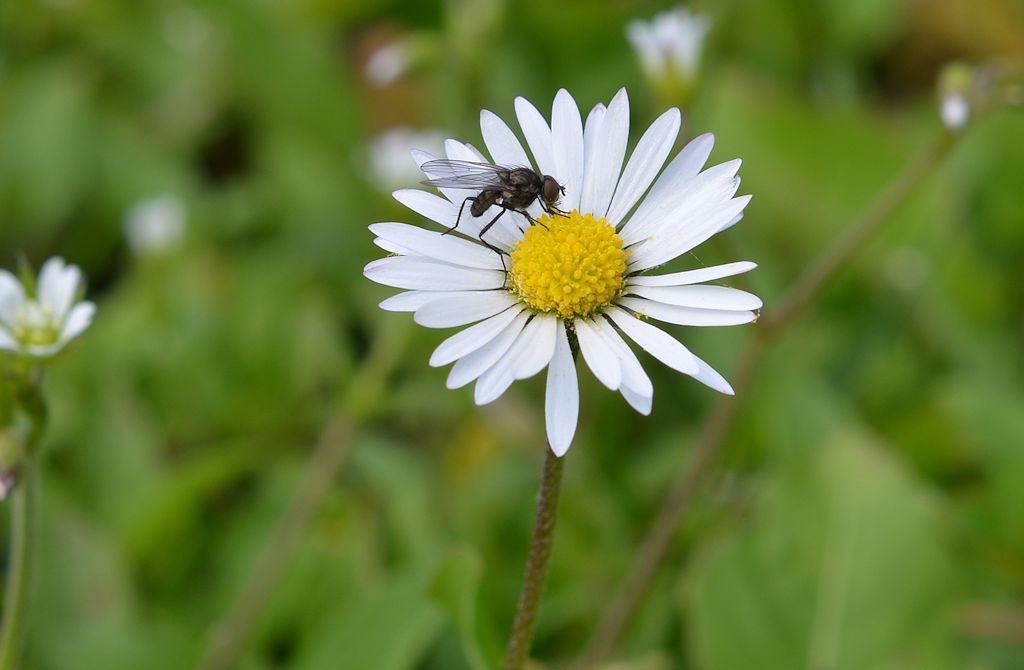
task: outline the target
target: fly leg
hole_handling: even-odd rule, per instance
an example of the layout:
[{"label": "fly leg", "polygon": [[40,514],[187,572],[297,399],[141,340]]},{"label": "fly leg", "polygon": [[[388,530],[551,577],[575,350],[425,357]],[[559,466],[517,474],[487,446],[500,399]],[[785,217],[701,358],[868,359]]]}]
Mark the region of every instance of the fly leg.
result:
[{"label": "fly leg", "polygon": [[567,218],[569,215],[569,213],[564,211],[553,205],[541,204],[545,212],[551,215],[555,215],[560,216]]},{"label": "fly leg", "polygon": [[546,225],[533,217],[529,213],[525,208],[519,208],[502,205],[504,208],[517,213],[521,215],[525,218],[532,224],[539,225],[546,230],[549,228]]},{"label": "fly leg", "polygon": [[507,272],[507,267],[504,258],[505,253],[499,248],[484,240],[484,236],[505,212],[511,209],[515,211],[513,208],[502,207],[501,209],[493,219],[480,230],[478,236],[482,244],[498,254],[503,266],[503,271]]},{"label": "fly leg", "polygon": [[452,227],[445,231],[442,235],[446,235],[456,230],[460,222],[463,211],[467,203],[475,200],[477,196],[467,196],[460,207],[456,222]]}]

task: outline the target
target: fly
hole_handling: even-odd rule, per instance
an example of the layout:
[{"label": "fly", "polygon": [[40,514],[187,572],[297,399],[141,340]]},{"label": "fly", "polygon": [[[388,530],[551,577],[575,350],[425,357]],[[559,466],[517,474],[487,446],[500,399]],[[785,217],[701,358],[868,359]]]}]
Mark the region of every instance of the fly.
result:
[{"label": "fly", "polygon": [[457,229],[466,205],[470,203],[470,212],[473,217],[480,217],[493,205],[502,209],[478,233],[481,243],[501,256],[503,251],[485,240],[484,236],[506,211],[520,213],[532,223],[539,223],[525,210],[537,199],[543,210],[550,215],[568,216],[556,206],[559,199],[565,192],[565,188],[549,175],[541,175],[527,167],[511,167],[466,161],[440,159],[426,162],[421,165],[422,170],[433,177],[422,182],[426,186],[480,191],[475,195],[467,196],[462,203],[456,222],[444,235]]}]

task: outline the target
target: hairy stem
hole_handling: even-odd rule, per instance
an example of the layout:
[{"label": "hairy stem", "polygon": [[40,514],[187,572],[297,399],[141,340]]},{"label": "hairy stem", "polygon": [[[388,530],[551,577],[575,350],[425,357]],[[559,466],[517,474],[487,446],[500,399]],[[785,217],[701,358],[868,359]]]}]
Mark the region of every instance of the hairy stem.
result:
[{"label": "hairy stem", "polygon": [[[582,670],[595,667],[610,655],[657,574],[706,473],[713,463],[735,416],[738,401],[736,397],[723,396],[718,399],[700,432],[691,456],[682,467],[656,518],[649,528],[622,584],[606,608],[596,629],[576,668]],[[901,172],[897,174],[869,207],[803,274],[777,306],[762,315],[748,344],[741,355],[733,383],[737,396],[742,396],[768,347],[820,293],[825,286],[909,197],[949,152],[959,135],[942,132],[909,161]]]},{"label": "hairy stem", "polygon": [[35,479],[31,461],[23,464],[20,479],[11,499],[11,539],[7,577],[5,587],[4,608],[0,633],[0,670],[10,670],[17,667],[26,628],[26,617],[33,545],[34,483]]},{"label": "hairy stem", "polygon": [[546,578],[556,522],[563,467],[563,460],[554,454],[547,448],[540,487],[535,525],[530,547],[523,586],[507,648],[503,670],[520,670],[527,659],[535,630],[537,617]]}]

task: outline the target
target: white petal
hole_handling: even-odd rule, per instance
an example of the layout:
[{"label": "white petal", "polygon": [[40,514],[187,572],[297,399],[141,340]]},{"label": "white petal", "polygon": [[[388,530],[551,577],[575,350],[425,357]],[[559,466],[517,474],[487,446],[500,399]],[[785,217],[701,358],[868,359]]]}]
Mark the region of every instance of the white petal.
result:
[{"label": "white petal", "polygon": [[505,362],[508,353],[507,351],[500,361],[485,372],[477,381],[474,390],[474,402],[479,406],[485,405],[498,399],[511,385],[515,380],[510,368]]},{"label": "white petal", "polygon": [[555,164],[552,149],[552,141],[551,130],[541,113],[528,101],[518,96],[515,100],[515,109],[519,123],[539,171],[543,174],[550,175],[555,175]]},{"label": "white petal", "polygon": [[556,95],[553,106],[551,130],[552,136],[552,150],[555,167],[554,177],[566,190],[559,204],[560,208],[567,211],[579,208],[583,176],[584,147],[582,122],[576,102],[565,89],[560,89]]},{"label": "white petal", "polygon": [[631,218],[623,227],[620,235],[627,246],[643,240],[648,240],[659,234],[677,234],[682,228],[681,220],[702,216],[713,208],[719,207],[734,195],[740,183],[734,177],[740,165],[740,161],[732,161],[713,167],[680,183],[672,190],[656,194],[652,191],[637,209]]},{"label": "white petal", "polygon": [[653,395],[643,395],[623,385],[620,392],[628,404],[636,411],[644,416],[648,416],[651,412],[653,400]]},{"label": "white petal", "polygon": [[390,253],[399,255],[414,256],[419,255],[412,249],[379,237],[375,237],[373,243],[380,248]]},{"label": "white petal", "polygon": [[630,404],[637,408],[629,398],[637,399],[643,397],[648,399],[646,412],[638,409],[642,413],[647,414],[650,410],[650,400],[653,396],[653,385],[636,356],[628,345],[605,318],[595,319],[595,323],[601,326],[600,333],[609,344],[619,359],[622,372],[622,380],[620,391]]},{"label": "white petal", "polygon": [[613,306],[608,309],[607,314],[624,333],[657,359],[669,367],[686,374],[696,374],[699,369],[699,364],[695,356],[683,345],[668,334],[660,329],[636,318],[619,308]]},{"label": "white petal", "polygon": [[618,304],[631,310],[658,320],[679,325],[692,326],[728,326],[745,324],[755,320],[758,316],[751,311],[733,310],[718,310],[676,306],[640,298],[624,297],[618,300]]},{"label": "white petal", "polygon": [[439,224],[448,230],[455,225],[459,210],[452,202],[435,194],[416,189],[401,189],[393,192],[393,197],[399,202],[415,212]]},{"label": "white petal", "polygon": [[673,146],[681,124],[681,116],[678,109],[672,108],[661,115],[642,136],[627,163],[612,200],[607,216],[608,223],[616,227],[646,191],[660,170]]},{"label": "white petal", "polygon": [[24,348],[22,352],[37,358],[48,358],[56,354],[63,349],[66,343],[59,340],[51,344],[45,345],[31,345]]},{"label": "white petal", "polygon": [[13,351],[18,351],[19,347],[18,343],[14,339],[7,331],[0,327],[0,350]]},{"label": "white petal", "polygon": [[4,270],[0,270],[0,321],[12,325],[15,320],[17,311],[26,301],[26,296],[24,290],[20,281],[10,273]]},{"label": "white petal", "polygon": [[746,261],[725,264],[692,270],[662,275],[637,275],[628,279],[628,286],[673,286],[695,284],[719,279],[745,273],[758,267],[755,263]]},{"label": "white petal", "polygon": [[696,380],[715,390],[727,395],[736,395],[730,384],[716,371],[704,361],[699,358],[695,357],[698,363],[699,369],[697,373],[690,375]]},{"label": "white petal", "polygon": [[701,170],[709,157],[714,145],[714,135],[710,133],[705,133],[691,140],[670,163],[651,189],[649,197],[653,197],[672,192],[697,175]]},{"label": "white petal", "polygon": [[622,371],[619,359],[606,340],[595,330],[599,325],[584,319],[576,319],[574,323],[580,350],[587,364],[599,381],[611,390],[618,390],[622,381]]},{"label": "white petal", "polygon": [[441,297],[427,303],[415,311],[414,320],[420,325],[433,328],[444,328],[461,326],[481,320],[499,313],[515,304],[516,300],[506,291],[479,291],[466,293],[452,297]]},{"label": "white petal", "polygon": [[599,103],[591,109],[584,123],[584,153],[583,190],[580,201],[580,211],[593,213],[592,204],[595,198],[592,187],[588,182],[588,172],[593,173],[597,171],[597,165],[595,161],[599,158],[599,143],[603,138],[601,130],[607,109],[604,104]]},{"label": "white petal", "polygon": [[[402,189],[394,192],[393,197],[408,208],[450,230],[458,224],[457,231],[472,239],[477,238],[483,226],[487,224],[501,208],[494,207],[488,210],[479,218],[472,217],[469,204],[461,200],[457,203],[451,202],[433,193],[414,189]],[[488,242],[502,249],[509,250],[520,236],[500,226],[495,226],[485,235]],[[514,213],[508,216],[522,219],[519,215]],[[468,192],[475,197],[478,192]]]},{"label": "white petal", "polygon": [[482,152],[471,144],[452,139],[448,139],[445,143],[446,154],[449,159],[473,162],[489,162]]},{"label": "white petal", "polygon": [[654,301],[677,306],[717,310],[739,311],[760,309],[763,305],[762,301],[756,296],[748,292],[728,287],[700,284],[692,285],[655,287],[633,286],[628,292]]},{"label": "white petal", "polygon": [[390,297],[379,303],[379,307],[385,311],[398,312],[414,312],[428,302],[444,297],[475,294],[475,291],[450,291],[446,292],[424,291],[406,291]]},{"label": "white petal", "polygon": [[78,337],[90,324],[96,309],[95,305],[91,302],[86,301],[79,303],[72,308],[67,316],[60,334],[59,341],[65,343]]},{"label": "white petal", "polygon": [[590,159],[592,150],[596,153],[600,127],[608,108],[602,103],[598,103],[590,111],[584,123],[584,144],[585,166],[584,175],[586,172],[586,164]]},{"label": "white petal", "polygon": [[560,322],[556,331],[556,344],[553,357],[549,363],[545,397],[545,425],[549,444],[554,454],[559,457],[563,456],[570,447],[577,426],[579,403],[579,392],[575,362],[570,349],[564,325]]},{"label": "white petal", "polygon": [[478,378],[498,362],[517,338],[528,318],[530,313],[524,310],[518,314],[511,324],[482,346],[457,360],[451,370],[445,385],[450,389],[459,388]]},{"label": "white petal", "polygon": [[70,307],[81,280],[81,272],[75,265],[66,265],[62,258],[54,257],[46,261],[40,270],[37,286],[37,295],[40,303],[49,307],[55,316],[62,319]]},{"label": "white petal", "polygon": [[[557,331],[560,326],[558,319],[554,316],[539,314],[534,317],[527,326],[521,339],[525,343],[520,347],[514,347],[515,351],[509,353],[515,357],[510,362],[512,374],[516,380],[526,379],[539,373],[550,361],[554,353]],[[527,338],[526,330],[530,331]]]},{"label": "white petal", "polygon": [[504,286],[505,274],[499,271],[464,268],[451,265],[432,259],[418,257],[398,256],[375,260],[365,266],[364,275],[371,280],[384,285],[405,289],[436,291],[479,290],[500,289]]},{"label": "white petal", "polygon": [[481,376],[474,391],[474,400],[479,405],[487,404],[499,398],[515,380],[527,378],[536,374],[547,364],[554,352],[556,318],[538,315],[531,320],[518,335],[515,341],[499,361]]},{"label": "white petal", "polygon": [[514,307],[467,328],[449,337],[437,347],[431,356],[429,363],[434,367],[446,365],[478,349],[494,338],[513,322],[523,309]]},{"label": "white petal", "polygon": [[513,132],[503,120],[493,113],[487,110],[482,110],[480,116],[481,132],[486,146],[494,163],[499,165],[512,166],[533,167],[531,162],[525,151]]},{"label": "white petal", "polygon": [[447,235],[402,223],[379,223],[369,226],[370,231],[381,238],[413,251],[414,255],[432,258],[456,265],[473,268],[499,270],[503,269],[502,260],[498,254],[480,244],[451,235]]},{"label": "white petal", "polygon": [[[472,198],[476,196],[478,192],[473,190],[466,189],[440,188],[441,193],[452,203],[460,207],[468,198]],[[428,152],[417,150],[412,150],[411,153],[418,166],[422,169],[423,164],[437,158]],[[425,177],[434,178],[442,176],[423,169]]]},{"label": "white petal", "polygon": [[588,147],[585,157],[584,179],[580,207],[580,212],[592,212],[595,218],[601,218],[606,214],[620,176],[627,146],[629,129],[629,103],[625,88],[619,90],[610,103],[596,131],[596,142],[592,150]]},{"label": "white petal", "polygon": [[751,196],[745,195],[728,201],[710,211],[702,210],[691,216],[683,215],[679,219],[669,220],[665,232],[653,235],[641,245],[634,248],[630,257],[629,271],[642,270],[662,264],[674,259],[698,246],[719,231],[723,225],[742,211],[750,201]]},{"label": "white petal", "polygon": [[410,154],[418,167],[420,167],[426,162],[437,159],[437,156],[426,151],[414,148],[410,150]]},{"label": "white petal", "polygon": [[735,217],[720,228],[718,232],[722,232],[732,227],[742,220],[745,214],[741,213]]}]

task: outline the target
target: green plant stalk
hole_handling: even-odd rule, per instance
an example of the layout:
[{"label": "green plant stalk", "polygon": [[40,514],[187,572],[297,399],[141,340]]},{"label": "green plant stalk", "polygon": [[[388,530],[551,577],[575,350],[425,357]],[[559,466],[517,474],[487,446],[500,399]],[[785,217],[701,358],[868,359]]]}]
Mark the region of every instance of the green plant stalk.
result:
[{"label": "green plant stalk", "polygon": [[0,670],[13,670],[17,665],[25,632],[33,545],[34,483],[35,479],[30,460],[22,465],[22,477],[13,493],[11,503],[12,525],[9,564],[5,592],[3,617],[0,626]]},{"label": "green plant stalk", "polygon": [[272,594],[310,522],[328,492],[335,477],[344,464],[361,426],[370,419],[379,406],[391,373],[396,366],[407,336],[407,327],[389,328],[376,341],[370,353],[342,393],[342,397],[324,425],[316,445],[306,465],[302,479],[281,519],[268,538],[239,594],[222,618],[214,625],[197,667],[201,670],[226,670],[233,667],[257,618]]},{"label": "green plant stalk", "polygon": [[707,471],[713,463],[735,416],[739,397],[747,387],[769,345],[796,321],[805,308],[818,296],[826,285],[856,254],[944,159],[962,135],[941,131],[893,178],[863,214],[810,266],[778,304],[761,316],[737,366],[733,384],[736,396],[723,396],[719,398],[704,424],[688,460],[682,467],[655,520],[650,526],[625,578],[604,612],[587,647],[575,666],[576,670],[588,670],[599,665],[609,656],[660,570],[674,539]]},{"label": "green plant stalk", "polygon": [[540,487],[535,525],[528,557],[523,586],[507,648],[503,670],[521,670],[529,654],[547,574],[557,517],[557,510],[563,470],[563,459],[558,457],[548,448],[546,453]]}]

